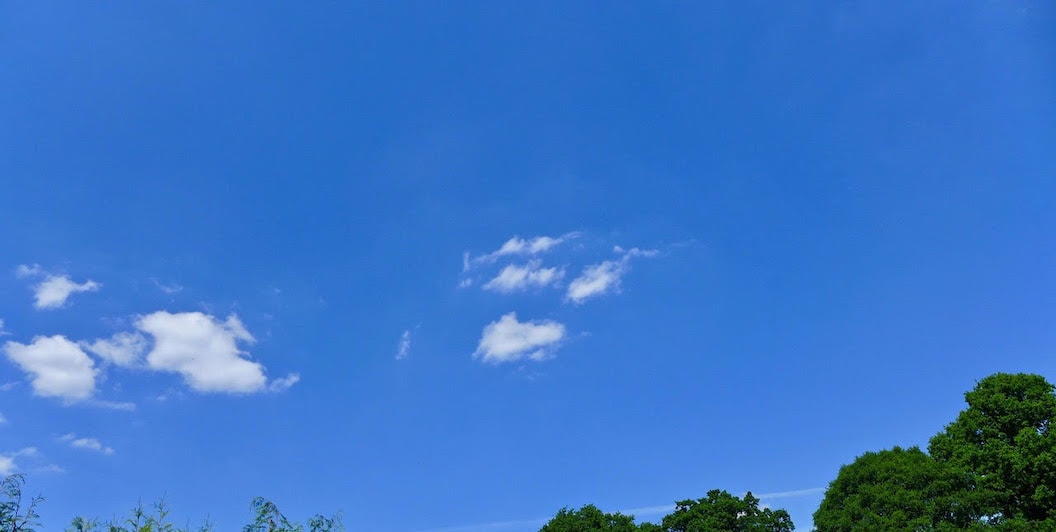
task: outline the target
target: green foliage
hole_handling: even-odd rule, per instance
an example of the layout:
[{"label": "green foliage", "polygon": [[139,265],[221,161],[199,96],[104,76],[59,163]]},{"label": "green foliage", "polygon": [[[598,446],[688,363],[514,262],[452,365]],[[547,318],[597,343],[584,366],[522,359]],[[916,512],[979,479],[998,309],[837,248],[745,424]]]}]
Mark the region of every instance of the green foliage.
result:
[{"label": "green foliage", "polygon": [[968,484],[957,494],[974,518],[995,525],[1010,524],[1022,521],[1027,523],[1056,522],[1056,433],[1051,425],[1056,418],[1056,396],[1053,385],[1039,375],[999,373],[985,378],[971,391],[964,394],[969,407],[960,413],[957,419],[931,440],[929,451],[934,459],[964,473],[968,478]]},{"label": "green foliage", "polygon": [[31,497],[23,509],[23,490],[25,483],[24,476],[16,474],[7,476],[0,482],[0,491],[6,499],[0,503],[0,529],[6,532],[35,532],[35,527],[39,526],[37,510],[37,506],[45,499],[40,496]]},{"label": "green foliage", "polygon": [[759,500],[749,493],[742,499],[720,489],[707,492],[707,497],[697,500],[685,500],[677,502],[675,511],[663,518],[661,525],[649,523],[635,524],[633,516],[605,513],[593,505],[587,505],[578,510],[563,509],[542,528],[540,532],[792,532],[794,528],[791,518],[786,511],[758,507]]},{"label": "green foliage", "polygon": [[543,526],[540,532],[636,532],[647,529],[642,528],[635,524],[633,516],[629,516],[618,513],[611,514],[603,512],[594,505],[587,505],[577,510],[573,510],[566,508],[561,509],[556,516]]},{"label": "green foliage", "polygon": [[666,532],[701,532],[712,531],[735,532],[789,532],[795,529],[788,513],[784,510],[774,510],[758,507],[759,500],[749,492],[742,499],[722,490],[712,490],[707,493],[707,497],[697,500],[686,500],[677,502],[675,511],[663,518],[662,529]]},{"label": "green foliage", "polygon": [[[262,497],[255,497],[251,503],[251,508],[254,513],[254,521],[243,528],[243,532],[305,532],[305,527],[300,524],[291,522],[282,514],[274,503]],[[340,516],[326,517],[321,515],[317,515],[308,520],[308,532],[340,532],[344,530]]]},{"label": "green foliage", "polygon": [[896,447],[890,450],[864,453],[852,463],[841,468],[837,477],[830,485],[820,506],[814,515],[814,524],[818,531],[870,531],[875,530],[908,531],[932,530],[946,528],[964,529],[973,522],[959,506],[959,501],[954,495],[964,484],[963,477],[933,459],[916,447],[905,449]]},{"label": "green foliage", "polygon": [[[179,528],[169,520],[170,509],[163,498],[154,503],[152,512],[148,512],[140,502],[132,508],[129,516],[122,520],[114,519],[105,524],[101,524],[98,520],[79,517],[74,518],[66,532],[191,532],[191,527]],[[213,526],[207,521],[197,528],[195,532],[213,532]]]},{"label": "green foliage", "polygon": [[946,429],[931,439],[928,455],[916,448],[867,453],[843,468],[829,487],[822,503],[814,517],[817,530],[822,532],[862,530],[948,530],[983,529],[1056,531],[1056,434],[1051,427],[1056,414],[1056,397],[1053,386],[1039,375],[998,373],[984,379],[965,395],[968,406]]}]

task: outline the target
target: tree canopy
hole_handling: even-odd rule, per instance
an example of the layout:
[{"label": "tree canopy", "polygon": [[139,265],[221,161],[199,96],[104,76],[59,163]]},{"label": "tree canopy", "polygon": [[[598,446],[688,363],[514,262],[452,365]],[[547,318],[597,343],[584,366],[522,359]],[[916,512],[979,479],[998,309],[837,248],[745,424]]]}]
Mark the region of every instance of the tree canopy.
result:
[{"label": "tree canopy", "polygon": [[741,499],[723,490],[710,490],[705,498],[694,500],[685,500],[677,502],[675,512],[664,517],[662,524],[663,530],[667,532],[695,532],[718,531],[743,532],[787,532],[795,529],[787,511],[759,507],[759,500],[749,492]]},{"label": "tree canopy", "polygon": [[1056,436],[1051,427],[1056,413],[1056,397],[1053,386],[1039,375],[998,373],[982,379],[965,397],[968,407],[959,414],[955,421],[931,439],[927,454],[917,448],[865,453],[849,465],[843,467],[828,489],[814,519],[818,531],[885,530],[961,530],[965,529],[1056,530]]},{"label": "tree canopy", "polygon": [[652,528],[643,528],[654,525],[635,525],[634,517],[618,513],[606,513],[592,505],[587,505],[577,510],[566,508],[561,509],[553,519],[543,526],[540,532],[585,532],[589,531],[606,532],[639,532],[643,530],[656,530]]},{"label": "tree canopy", "polygon": [[660,525],[649,523],[635,524],[633,516],[605,513],[592,505],[587,505],[578,510],[563,509],[539,532],[789,532],[795,529],[787,511],[759,507],[759,500],[750,493],[740,498],[722,490],[710,490],[705,498],[677,501],[675,511],[664,517]]},{"label": "tree canopy", "polygon": [[960,413],[955,421],[930,440],[929,453],[935,460],[963,473],[967,478],[967,484],[955,494],[966,506],[972,517],[983,522],[997,524],[1020,521],[1030,523],[1056,523],[1056,433],[1051,426],[1056,415],[1056,396],[1053,385],[1039,375],[998,373],[981,380],[975,388],[964,395],[969,407]]}]

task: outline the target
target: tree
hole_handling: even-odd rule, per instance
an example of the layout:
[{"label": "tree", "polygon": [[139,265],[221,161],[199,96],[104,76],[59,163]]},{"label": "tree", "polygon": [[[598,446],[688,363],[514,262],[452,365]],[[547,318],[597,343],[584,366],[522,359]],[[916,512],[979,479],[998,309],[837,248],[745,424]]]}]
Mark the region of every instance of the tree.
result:
[{"label": "tree", "polygon": [[1056,421],[1056,396],[1053,385],[1039,375],[998,373],[985,378],[964,396],[969,407],[960,413],[956,420],[930,440],[929,453],[937,461],[963,473],[968,483],[955,494],[973,518],[980,522],[1005,528],[1032,527],[1039,529],[1056,529],[1056,433],[1052,424]]},{"label": "tree", "polygon": [[707,493],[707,497],[697,500],[685,500],[677,502],[675,511],[662,519],[662,530],[669,532],[709,532],[713,531],[734,532],[789,532],[795,529],[788,513],[784,510],[772,510],[768,508],[758,508],[759,500],[749,492],[742,499],[722,490],[712,490]]},{"label": "tree", "polygon": [[[262,497],[255,497],[250,504],[254,512],[254,522],[243,527],[243,532],[304,532],[304,526],[290,521],[282,514],[274,503]],[[320,515],[316,515],[308,521],[308,532],[339,532],[344,530],[340,516],[327,517]]]},{"label": "tree", "polygon": [[25,483],[24,475],[16,474],[6,476],[0,483],[0,489],[6,500],[0,503],[0,529],[6,532],[34,532],[34,527],[39,526],[38,520],[39,516],[36,511],[37,507],[45,499],[40,496],[32,497],[23,509],[23,490]]},{"label": "tree", "polygon": [[611,514],[603,512],[594,505],[587,505],[577,510],[572,510],[568,508],[561,509],[554,518],[544,525],[540,532],[639,532],[643,530],[654,530],[649,528],[644,528],[634,523],[634,517],[617,513]]},{"label": "tree", "polygon": [[868,452],[858,457],[853,463],[841,467],[836,479],[830,483],[820,506],[814,515],[814,524],[817,531],[870,531],[874,530],[911,531],[967,528],[972,521],[959,507],[952,494],[962,486],[962,477],[931,458],[917,447],[907,449],[895,448],[878,452]]}]

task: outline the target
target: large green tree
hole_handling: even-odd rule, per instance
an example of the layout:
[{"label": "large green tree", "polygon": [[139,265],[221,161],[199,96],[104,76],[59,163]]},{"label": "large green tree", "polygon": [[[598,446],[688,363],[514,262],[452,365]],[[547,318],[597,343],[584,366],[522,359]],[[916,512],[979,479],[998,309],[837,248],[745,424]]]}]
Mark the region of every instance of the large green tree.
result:
[{"label": "large green tree", "polygon": [[1056,429],[1056,396],[1053,385],[1039,375],[998,373],[984,379],[964,395],[969,407],[929,443],[929,454],[938,462],[962,472],[968,479],[967,485],[955,494],[973,517],[982,522],[1007,528],[1024,526],[1046,529],[1056,528]]},{"label": "large green tree", "polygon": [[749,492],[742,499],[722,490],[710,490],[706,497],[698,500],[685,500],[677,502],[675,511],[663,518],[662,530],[669,532],[708,532],[712,531],[733,532],[788,532],[794,530],[794,526],[788,513],[784,510],[775,510],[759,507],[759,500]]},{"label": "large green tree", "polygon": [[814,524],[817,531],[828,532],[887,530],[892,531],[917,531],[967,528],[971,523],[970,517],[960,510],[953,494],[960,491],[963,483],[963,476],[934,460],[917,447],[906,449],[896,447],[889,450],[864,453],[851,464],[841,467],[836,479],[830,483],[820,506],[814,515]]}]

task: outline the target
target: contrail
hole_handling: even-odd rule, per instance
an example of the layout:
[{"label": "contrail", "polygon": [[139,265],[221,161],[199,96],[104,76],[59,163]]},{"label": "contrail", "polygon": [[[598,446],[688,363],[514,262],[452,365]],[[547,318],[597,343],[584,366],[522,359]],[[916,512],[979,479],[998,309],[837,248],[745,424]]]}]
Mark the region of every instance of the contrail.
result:
[{"label": "contrail", "polygon": [[[515,527],[519,530],[532,526],[539,526],[548,521],[551,517],[503,521],[465,525],[460,525],[420,530],[416,532],[485,532],[507,530]],[[752,495],[761,500],[767,500],[798,497],[821,493],[826,489],[823,487],[810,488],[778,492],[756,494]],[[645,516],[671,512],[676,508],[674,504],[643,507],[622,510],[618,512],[626,515]]]}]

